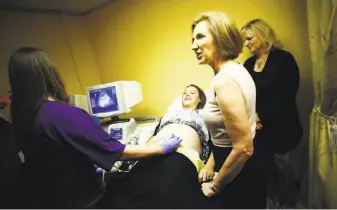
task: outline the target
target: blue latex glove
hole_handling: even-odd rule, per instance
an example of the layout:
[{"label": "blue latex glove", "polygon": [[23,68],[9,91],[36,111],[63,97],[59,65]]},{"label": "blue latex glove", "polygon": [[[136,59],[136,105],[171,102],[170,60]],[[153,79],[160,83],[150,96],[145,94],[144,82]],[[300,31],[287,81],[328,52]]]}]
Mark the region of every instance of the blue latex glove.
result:
[{"label": "blue latex glove", "polygon": [[161,144],[159,145],[161,145],[163,149],[163,153],[166,154],[171,152],[175,150],[176,150],[176,149],[179,145],[182,140],[180,137],[176,136],[173,133],[172,136],[165,137]]}]

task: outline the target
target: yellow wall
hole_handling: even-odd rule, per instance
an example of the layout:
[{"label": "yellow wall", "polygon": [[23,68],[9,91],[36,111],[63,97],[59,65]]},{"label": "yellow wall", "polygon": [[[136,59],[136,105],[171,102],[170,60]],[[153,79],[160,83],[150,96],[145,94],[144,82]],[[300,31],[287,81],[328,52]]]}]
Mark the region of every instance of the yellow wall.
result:
[{"label": "yellow wall", "polygon": [[[8,88],[7,72],[6,68],[9,56],[17,47],[31,45],[43,48],[53,57],[60,70],[70,94],[82,93],[87,86],[99,83],[120,80],[138,80],[143,86],[144,101],[134,109],[130,115],[136,116],[151,115],[162,116],[173,98],[181,93],[186,85],[193,83],[198,85],[207,90],[212,77],[212,70],[206,66],[199,66],[191,49],[191,22],[198,13],[211,10],[217,10],[226,12],[232,16],[240,26],[250,19],[259,17],[267,20],[277,33],[285,45],[285,49],[291,51],[298,62],[301,72],[301,84],[298,99],[298,103],[305,132],[304,140],[297,155],[299,159],[303,158],[300,166],[306,168],[307,148],[308,120],[312,105],[312,77],[310,65],[306,11],[306,0],[206,0],[118,0],[83,17],[77,17],[65,15],[11,11],[0,11],[0,44],[1,48],[0,59],[0,94],[5,93]],[[245,50],[238,60],[242,63],[250,54]],[[299,170],[305,173],[307,170]]]},{"label": "yellow wall", "polygon": [[[51,56],[57,65],[65,81],[67,89],[70,94],[83,94],[86,86],[100,83],[100,79],[96,63],[87,34],[87,30],[84,18],[65,15],[60,15],[56,13],[34,13],[18,11],[8,11],[0,10],[0,45],[1,49],[0,58],[0,95],[6,93],[9,88],[9,82],[7,76],[7,65],[10,54],[19,47],[26,46],[34,46],[42,48]],[[8,109],[6,108],[5,113],[8,117]]]},{"label": "yellow wall", "polygon": [[[176,95],[180,94],[186,85],[194,83],[207,90],[212,77],[212,70],[206,66],[198,66],[194,55],[191,50],[191,20],[200,12],[210,10],[218,10],[227,12],[236,20],[239,26],[243,25],[247,20],[258,17],[264,18],[273,26],[288,50],[292,52],[296,58],[301,69],[302,79],[308,81],[312,79],[309,70],[309,61],[305,6],[305,0],[296,1],[290,0],[257,0],[253,1],[241,0],[232,1],[220,0],[184,0],[168,0],[164,1],[152,0],[125,0],[121,1],[115,1],[105,7],[95,11],[87,16],[90,38],[101,74],[102,82],[106,82],[118,80],[137,80],[143,85],[144,101],[134,109],[133,115],[152,115],[163,116],[169,104]],[[238,61],[243,61],[248,57],[246,49]]]},{"label": "yellow wall", "polygon": [[[313,104],[312,77],[308,41],[308,35],[306,9],[306,0],[206,0],[159,0],[123,0],[112,2],[105,7],[97,10],[87,16],[88,30],[92,46],[101,75],[102,82],[121,80],[138,80],[143,86],[144,101],[133,110],[131,115],[135,116],[150,115],[162,116],[174,97],[180,94],[186,85],[194,83],[207,90],[212,77],[212,70],[206,66],[198,66],[194,55],[191,50],[191,20],[200,12],[214,10],[224,11],[232,16],[240,27],[247,21],[254,18],[263,18],[274,28],[280,39],[284,44],[285,49],[293,53],[298,63],[301,73],[301,82],[298,97],[298,105],[304,130],[304,137],[295,154],[295,162],[298,166],[298,176],[302,177],[304,194],[306,190],[308,138],[309,116]],[[249,55],[245,48],[244,53],[237,59],[242,63]]]}]

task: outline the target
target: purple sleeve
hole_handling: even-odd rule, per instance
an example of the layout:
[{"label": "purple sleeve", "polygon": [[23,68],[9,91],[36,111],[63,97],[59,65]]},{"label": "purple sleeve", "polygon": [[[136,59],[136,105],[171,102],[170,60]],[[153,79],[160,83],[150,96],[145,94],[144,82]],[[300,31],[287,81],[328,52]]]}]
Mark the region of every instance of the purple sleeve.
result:
[{"label": "purple sleeve", "polygon": [[66,106],[61,109],[57,110],[58,114],[53,121],[51,130],[58,138],[62,139],[82,153],[89,157],[93,162],[93,163],[106,170],[110,171],[113,165],[121,156],[126,146],[118,141],[111,139],[108,134],[101,127],[97,125],[91,117],[84,111],[75,107]]}]

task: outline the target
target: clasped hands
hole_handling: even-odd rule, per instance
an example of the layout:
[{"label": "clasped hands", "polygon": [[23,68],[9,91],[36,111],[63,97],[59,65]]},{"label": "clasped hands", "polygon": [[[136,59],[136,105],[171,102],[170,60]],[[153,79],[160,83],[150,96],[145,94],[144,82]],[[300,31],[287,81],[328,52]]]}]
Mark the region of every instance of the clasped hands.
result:
[{"label": "clasped hands", "polygon": [[[199,173],[198,178],[199,178],[199,182],[202,182],[202,191],[204,195],[208,197],[212,197],[213,196],[219,192],[219,187],[217,187],[213,181],[212,181],[215,176],[214,169],[210,167],[205,166]],[[163,149],[163,153],[166,154],[171,152],[175,150],[179,145],[182,140],[181,138],[173,134],[170,136],[168,136],[162,139],[160,143]]]},{"label": "clasped hands", "polygon": [[212,180],[215,177],[215,173],[213,168],[205,166],[199,173],[198,178],[200,183],[201,181],[201,184],[202,182],[201,189],[203,193],[206,197],[211,197],[218,193],[219,193],[220,190],[219,189]]},{"label": "clasped hands", "polygon": [[258,113],[256,113],[255,116],[256,126],[256,130],[260,130],[263,128],[263,124],[262,126],[261,121],[258,115]]}]

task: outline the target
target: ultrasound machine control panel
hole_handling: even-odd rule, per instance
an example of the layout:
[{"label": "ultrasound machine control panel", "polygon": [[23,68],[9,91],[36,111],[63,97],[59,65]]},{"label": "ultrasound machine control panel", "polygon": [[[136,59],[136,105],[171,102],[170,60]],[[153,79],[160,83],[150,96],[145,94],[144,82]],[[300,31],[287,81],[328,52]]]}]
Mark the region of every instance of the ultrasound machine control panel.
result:
[{"label": "ultrasound machine control panel", "polygon": [[128,122],[119,122],[113,123],[108,126],[108,133],[112,139],[117,140],[125,144],[127,144],[128,138],[136,131],[137,127],[137,125],[135,119],[131,118],[130,119]]}]

